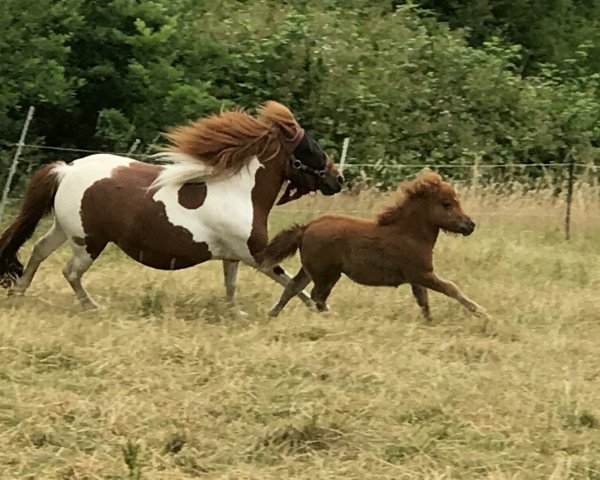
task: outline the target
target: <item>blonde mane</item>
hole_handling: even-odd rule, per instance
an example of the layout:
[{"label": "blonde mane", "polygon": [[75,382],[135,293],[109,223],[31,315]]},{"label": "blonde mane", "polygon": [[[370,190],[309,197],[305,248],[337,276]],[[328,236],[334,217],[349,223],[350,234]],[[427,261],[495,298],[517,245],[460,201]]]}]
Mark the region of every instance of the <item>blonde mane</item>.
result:
[{"label": "blonde mane", "polygon": [[254,117],[240,109],[222,112],[196,121],[188,125],[177,126],[169,130],[166,135],[171,144],[155,157],[170,163],[161,173],[151,186],[159,187],[171,184],[179,185],[186,183],[204,181],[211,178],[233,175],[249,163],[255,156],[265,162],[279,155],[282,149],[291,152],[302,139],[303,131],[288,108],[274,101],[269,101],[258,109],[258,116]]},{"label": "blonde mane", "polygon": [[392,197],[391,204],[376,216],[378,225],[388,225],[396,222],[402,215],[404,206],[412,199],[430,194],[436,195],[444,182],[439,174],[429,171],[424,171],[411,181],[403,182]]}]

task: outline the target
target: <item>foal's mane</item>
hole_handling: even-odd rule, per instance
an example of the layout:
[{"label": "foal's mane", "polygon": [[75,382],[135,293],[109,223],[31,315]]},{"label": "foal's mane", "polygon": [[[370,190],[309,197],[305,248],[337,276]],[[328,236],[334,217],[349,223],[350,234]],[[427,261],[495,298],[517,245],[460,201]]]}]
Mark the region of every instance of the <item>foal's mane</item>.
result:
[{"label": "foal's mane", "polygon": [[377,223],[380,225],[386,225],[393,224],[401,218],[407,203],[416,198],[428,195],[437,195],[443,183],[442,177],[436,172],[426,171],[419,174],[415,179],[402,183],[392,197],[392,204],[377,215]]},{"label": "foal's mane", "polygon": [[265,162],[279,155],[282,149],[291,152],[302,139],[303,130],[287,107],[275,101],[268,101],[258,109],[258,114],[255,118],[241,109],[226,111],[204,118],[199,119],[192,123],[171,128],[166,134],[171,144],[159,156],[175,165],[164,170],[154,183],[154,187],[169,184],[179,184],[235,174],[256,156]]}]

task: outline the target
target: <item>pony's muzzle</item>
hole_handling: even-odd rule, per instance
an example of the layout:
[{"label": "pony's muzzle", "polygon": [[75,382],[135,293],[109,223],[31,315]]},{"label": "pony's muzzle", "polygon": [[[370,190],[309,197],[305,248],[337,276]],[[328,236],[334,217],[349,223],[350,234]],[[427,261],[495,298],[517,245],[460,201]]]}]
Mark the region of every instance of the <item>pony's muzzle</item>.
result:
[{"label": "pony's muzzle", "polygon": [[342,188],[343,182],[343,178],[340,174],[335,178],[323,178],[320,183],[318,187],[321,192],[322,193],[327,196],[333,195],[340,192]]},{"label": "pony's muzzle", "polygon": [[471,219],[468,219],[463,222],[460,227],[460,231],[462,235],[467,236],[471,234],[472,234],[475,229],[476,225]]}]

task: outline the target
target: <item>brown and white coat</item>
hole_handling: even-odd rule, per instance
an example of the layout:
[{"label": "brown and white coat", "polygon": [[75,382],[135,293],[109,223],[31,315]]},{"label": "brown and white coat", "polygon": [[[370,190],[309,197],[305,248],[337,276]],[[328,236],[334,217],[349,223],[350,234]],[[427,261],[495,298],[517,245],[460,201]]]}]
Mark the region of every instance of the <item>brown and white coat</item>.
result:
[{"label": "brown and white coat", "polygon": [[[307,192],[317,190],[329,195],[340,191],[342,180],[332,163],[312,137],[299,126],[288,109],[273,101],[261,109],[258,119],[240,111],[226,112],[174,130],[169,134],[174,146],[162,155],[167,164],[157,165],[108,154],[91,155],[68,164],[61,162],[45,166],[34,174],[26,193],[21,212],[0,240],[0,274],[8,285],[16,281],[14,291],[25,292],[40,264],[53,251],[68,240],[74,253],[63,272],[83,305],[92,309],[94,303],[81,284],[81,277],[110,241],[136,261],[152,268],[171,270],[187,268],[212,259],[223,260],[227,297],[234,302],[236,275],[239,261],[256,267],[255,255],[268,243],[267,218],[286,180],[290,183],[280,202],[289,201]],[[37,242],[24,272],[16,256],[17,250],[32,233],[38,220],[49,206],[54,210],[54,224],[50,231]],[[263,271],[281,284],[286,284],[290,277],[279,267]],[[309,302],[308,297],[302,292],[303,301]]]}]

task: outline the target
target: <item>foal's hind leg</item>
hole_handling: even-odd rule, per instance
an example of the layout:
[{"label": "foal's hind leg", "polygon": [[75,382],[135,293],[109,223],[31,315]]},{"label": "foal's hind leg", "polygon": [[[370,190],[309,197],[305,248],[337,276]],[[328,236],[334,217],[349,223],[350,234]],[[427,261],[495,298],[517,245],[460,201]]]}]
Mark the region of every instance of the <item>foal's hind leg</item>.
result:
[{"label": "foal's hind leg", "polygon": [[289,301],[306,287],[310,283],[311,279],[307,272],[301,267],[300,271],[288,282],[277,304],[273,306],[269,313],[269,315],[273,317],[277,316]]},{"label": "foal's hind leg", "polygon": [[86,250],[85,246],[80,246],[73,243],[72,244],[73,255],[63,270],[63,274],[73,289],[77,297],[84,309],[89,310],[97,308],[98,306],[89,295],[81,283],[81,278],[85,272],[89,269],[97,255],[93,258]]},{"label": "foal's hind leg", "polygon": [[66,240],[66,235],[62,229],[55,222],[51,229],[39,240],[36,243],[22,276],[16,282],[14,287],[9,293],[23,294],[30,285],[36,272],[41,264],[50,254],[61,246]]},{"label": "foal's hind leg", "polygon": [[311,298],[316,304],[317,310],[321,312],[330,310],[326,302],[334,286],[341,277],[341,272],[328,272],[328,273],[319,277],[315,275],[313,278],[314,286],[311,292]]},{"label": "foal's hind leg", "polygon": [[426,288],[422,286],[415,284],[411,284],[412,292],[415,297],[417,302],[420,307],[425,320],[430,321],[432,320],[430,312],[429,302],[428,297],[428,292]]},{"label": "foal's hind leg", "polygon": [[[278,265],[267,270],[262,270],[260,271],[281,285],[285,287],[288,285],[291,280],[290,275],[279,265]],[[303,291],[304,287],[295,293],[306,306],[312,307],[313,303],[310,297],[307,293]]]},{"label": "foal's hind leg", "polygon": [[470,312],[477,316],[488,316],[488,315],[485,309],[470,299],[466,297],[454,283],[444,280],[432,273],[431,273],[418,280],[418,284],[427,288],[444,294],[455,299],[463,305]]}]

